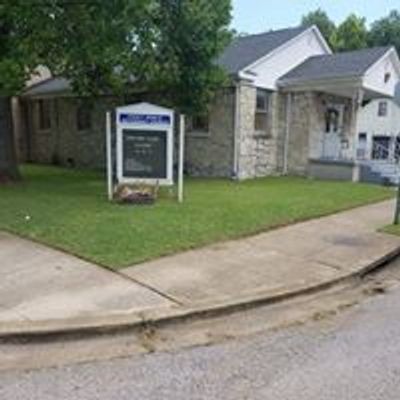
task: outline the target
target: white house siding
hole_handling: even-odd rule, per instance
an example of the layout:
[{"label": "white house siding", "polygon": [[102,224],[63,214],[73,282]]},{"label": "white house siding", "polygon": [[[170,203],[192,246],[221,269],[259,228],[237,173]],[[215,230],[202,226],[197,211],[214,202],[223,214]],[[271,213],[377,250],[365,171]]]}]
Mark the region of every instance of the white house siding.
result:
[{"label": "white house siding", "polygon": [[[395,101],[387,99],[380,99],[372,101],[362,108],[359,114],[358,125],[358,133],[367,133],[367,153],[369,157],[371,154],[373,136],[383,136],[394,137],[400,135],[400,106]],[[379,103],[382,101],[386,101],[388,105],[387,114],[386,116],[378,116]]]},{"label": "white house siding", "polygon": [[276,83],[278,79],[310,57],[318,55],[329,54],[328,50],[324,45],[314,29],[310,29],[286,44],[279,49],[245,70],[252,71],[251,75],[242,75],[253,80],[255,86],[271,90],[277,90]]},{"label": "white house siding", "polygon": [[[397,57],[394,50],[390,50],[387,55],[380,60],[374,65],[371,68],[366,74],[363,82],[365,87],[372,90],[392,97],[395,93],[395,88],[398,83],[400,78],[399,71],[395,67],[395,58]],[[390,78],[385,82],[385,74],[389,74]]]},{"label": "white house siding", "polygon": [[[358,130],[360,132],[364,132],[370,135],[386,135],[391,136],[400,134],[400,106],[395,103],[394,101],[386,99],[381,99],[372,101],[363,107],[359,115]],[[388,111],[386,116],[378,116],[379,103],[385,100],[388,104]]]}]

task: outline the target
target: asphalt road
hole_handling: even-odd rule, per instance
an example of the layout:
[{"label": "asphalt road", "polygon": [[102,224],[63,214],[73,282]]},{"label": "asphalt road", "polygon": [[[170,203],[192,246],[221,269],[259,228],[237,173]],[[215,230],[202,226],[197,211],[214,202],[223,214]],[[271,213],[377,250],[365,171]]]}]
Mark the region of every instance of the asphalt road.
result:
[{"label": "asphalt road", "polygon": [[356,307],[350,308],[336,316],[316,318],[306,324],[232,340],[220,344],[177,351],[134,356],[130,358],[76,365],[25,372],[4,372],[0,374],[0,400],[81,400],[104,399],[111,400],[154,399],[195,400],[200,399],[233,400],[255,399],[336,400],[398,400],[400,395],[400,288],[397,284],[384,295],[373,296]]}]

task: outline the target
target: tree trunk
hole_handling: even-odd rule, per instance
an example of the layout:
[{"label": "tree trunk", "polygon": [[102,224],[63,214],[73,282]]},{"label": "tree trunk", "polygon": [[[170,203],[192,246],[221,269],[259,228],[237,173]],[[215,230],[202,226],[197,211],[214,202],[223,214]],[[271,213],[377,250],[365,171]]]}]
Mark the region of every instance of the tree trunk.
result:
[{"label": "tree trunk", "polygon": [[11,98],[9,97],[0,96],[0,184],[3,182],[19,180],[20,178],[18,167],[13,131]]}]

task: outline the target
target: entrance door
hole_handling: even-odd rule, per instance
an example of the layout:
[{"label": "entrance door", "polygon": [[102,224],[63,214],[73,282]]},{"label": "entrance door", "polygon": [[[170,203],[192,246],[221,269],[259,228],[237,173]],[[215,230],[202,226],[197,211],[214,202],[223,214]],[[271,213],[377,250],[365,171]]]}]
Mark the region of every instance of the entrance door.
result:
[{"label": "entrance door", "polygon": [[362,160],[366,159],[367,157],[367,133],[359,133],[358,139],[357,152],[357,159]]},{"label": "entrance door", "polygon": [[333,104],[327,106],[325,116],[325,129],[323,141],[323,158],[336,159],[340,158],[341,150],[341,139],[343,128],[343,120],[344,106],[339,104]]}]

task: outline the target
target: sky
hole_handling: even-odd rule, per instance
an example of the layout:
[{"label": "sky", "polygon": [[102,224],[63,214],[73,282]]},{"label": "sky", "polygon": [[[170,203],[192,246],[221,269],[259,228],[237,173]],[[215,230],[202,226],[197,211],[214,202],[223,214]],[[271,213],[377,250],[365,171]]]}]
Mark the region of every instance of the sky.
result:
[{"label": "sky", "polygon": [[321,8],[326,11],[331,19],[338,23],[342,21],[351,13],[355,13],[366,18],[369,23],[386,15],[393,9],[398,9],[400,12],[400,0],[323,0],[319,1],[311,0],[233,0],[233,26],[237,31],[245,33],[256,33],[276,29],[284,28],[298,25],[303,15],[318,8]]}]

